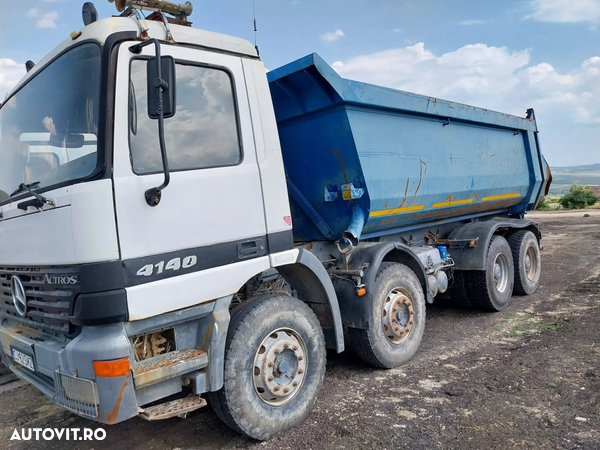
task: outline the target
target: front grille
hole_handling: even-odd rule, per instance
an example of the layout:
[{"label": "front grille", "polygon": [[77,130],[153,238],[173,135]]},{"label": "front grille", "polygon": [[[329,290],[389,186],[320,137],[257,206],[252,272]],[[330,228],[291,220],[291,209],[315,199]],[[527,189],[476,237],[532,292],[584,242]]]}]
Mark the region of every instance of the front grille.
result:
[{"label": "front grille", "polygon": [[[50,334],[57,337],[65,337],[74,331],[68,319],[72,312],[75,299],[80,290],[78,267],[56,267],[34,268],[0,267],[0,317],[6,317],[18,323]],[[11,292],[11,278],[16,275],[21,279],[27,300],[27,313],[25,317],[20,316],[14,304]]]}]

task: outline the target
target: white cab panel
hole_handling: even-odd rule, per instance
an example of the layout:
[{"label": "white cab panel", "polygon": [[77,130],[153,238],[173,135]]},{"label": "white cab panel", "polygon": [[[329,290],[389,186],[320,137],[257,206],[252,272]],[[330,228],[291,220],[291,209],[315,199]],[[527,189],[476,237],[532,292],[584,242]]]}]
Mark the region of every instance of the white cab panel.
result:
[{"label": "white cab panel", "polygon": [[0,222],[0,239],[1,245],[0,264],[4,266],[19,265],[27,266],[36,265],[64,265],[77,263],[73,240],[73,232],[71,218],[71,210],[70,206],[66,206],[25,215]]},{"label": "white cab panel", "polygon": [[295,248],[290,250],[282,252],[275,253],[269,255],[271,267],[276,267],[284,265],[292,264],[296,262],[298,257],[299,250]]},{"label": "white cab panel", "polygon": [[48,198],[56,201],[56,208],[46,205],[41,212],[32,207],[25,212],[18,209],[17,205],[27,198],[4,205],[2,209],[4,220],[0,221],[0,265],[58,265],[79,264],[115,260],[119,257],[117,244],[116,229],[112,196],[112,185],[110,180],[99,180],[94,182],[82,183],[42,193]]},{"label": "white cab panel", "polygon": [[[224,278],[224,267],[215,268],[154,282],[127,288],[127,293],[129,320],[135,321],[188,307],[236,293],[248,279],[256,274],[269,268],[269,257],[261,257],[250,261],[240,262],[230,266]],[[231,266],[236,266],[233,270]]]},{"label": "white cab panel", "polygon": [[248,95],[254,128],[265,209],[266,224],[268,233],[274,233],[291,230],[292,226],[286,179],[278,132],[269,88],[263,63],[255,60],[244,59],[242,62],[248,88]]},{"label": "white cab panel", "polygon": [[112,187],[112,180],[106,179],[71,186],[71,208],[73,239],[77,264],[110,261],[119,259],[119,252],[117,239]]}]

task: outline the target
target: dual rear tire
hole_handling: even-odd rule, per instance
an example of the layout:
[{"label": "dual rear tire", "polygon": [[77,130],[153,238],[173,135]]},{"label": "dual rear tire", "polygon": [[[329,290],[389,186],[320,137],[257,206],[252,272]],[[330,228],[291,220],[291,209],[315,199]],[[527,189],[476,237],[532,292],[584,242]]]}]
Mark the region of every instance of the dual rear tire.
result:
[{"label": "dual rear tire", "polygon": [[460,304],[491,312],[501,311],[507,307],[513,293],[519,295],[528,295],[534,293],[539,284],[541,272],[541,259],[540,250],[537,238],[530,230],[518,230],[505,238],[501,236],[493,236],[488,247],[484,271],[455,271],[454,278],[454,283],[449,290],[450,297]]}]

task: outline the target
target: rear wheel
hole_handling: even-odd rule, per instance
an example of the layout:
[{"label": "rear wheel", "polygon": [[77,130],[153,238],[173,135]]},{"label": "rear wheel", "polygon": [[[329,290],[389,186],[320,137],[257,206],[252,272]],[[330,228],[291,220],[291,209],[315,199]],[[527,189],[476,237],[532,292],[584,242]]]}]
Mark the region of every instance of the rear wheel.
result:
[{"label": "rear wheel", "polygon": [[255,439],[266,440],[289,429],[302,422],[314,407],[323,383],[326,361],[325,342],[320,324],[314,312],[301,300],[285,295],[265,295],[244,305],[233,313],[227,338],[223,389],[209,394],[210,402],[217,415],[230,427]]},{"label": "rear wheel", "polygon": [[495,312],[503,310],[508,304],[512,295],[514,280],[514,264],[510,246],[504,237],[500,236],[493,236],[488,248],[485,265],[485,271],[470,271],[468,277],[468,285],[469,299],[473,305],[487,311]]},{"label": "rear wheel", "polygon": [[384,264],[376,277],[372,302],[373,314],[373,326],[367,330],[349,328],[349,336],[353,347],[361,359],[372,366],[383,368],[391,368],[396,367],[408,361],[416,352],[422,339],[425,322],[425,297],[420,283],[415,273],[405,265],[394,263]]},{"label": "rear wheel", "polygon": [[470,308],[473,306],[468,292],[467,281],[468,271],[454,270],[452,276],[452,281],[446,293],[445,293],[454,306],[465,308]]},{"label": "rear wheel", "polygon": [[511,235],[508,241],[512,252],[514,267],[514,292],[519,295],[528,295],[534,293],[539,284],[541,272],[541,256],[538,241],[534,234],[530,231],[526,230],[520,230]]}]

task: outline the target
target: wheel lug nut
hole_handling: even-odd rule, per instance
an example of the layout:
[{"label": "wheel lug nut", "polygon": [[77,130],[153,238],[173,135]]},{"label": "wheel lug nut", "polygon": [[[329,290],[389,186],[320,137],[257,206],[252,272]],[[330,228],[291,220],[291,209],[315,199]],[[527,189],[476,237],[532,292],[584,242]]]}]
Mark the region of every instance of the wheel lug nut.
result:
[{"label": "wheel lug nut", "polygon": [[273,375],[271,375],[268,377],[268,381],[273,381],[274,379]]},{"label": "wheel lug nut", "polygon": [[292,383],[294,388],[295,387],[296,387],[300,384],[296,381],[295,381]]},{"label": "wheel lug nut", "polygon": [[274,389],[275,393],[276,392],[280,390],[280,386],[275,386]]},{"label": "wheel lug nut", "polygon": [[414,322],[411,320],[410,322],[409,320],[409,325],[413,325]]},{"label": "wheel lug nut", "polygon": [[299,355],[298,358],[299,361],[302,361],[304,359],[302,355]]},{"label": "wheel lug nut", "polygon": [[299,347],[296,345],[294,345],[293,348],[294,351],[297,351]]},{"label": "wheel lug nut", "polygon": [[281,351],[280,349],[275,349],[274,352],[277,356]]},{"label": "wheel lug nut", "polygon": [[301,368],[299,369],[298,370],[298,374],[303,374],[304,372],[305,371]]},{"label": "wheel lug nut", "polygon": [[268,362],[268,367],[273,367],[274,365],[275,364],[271,361]]},{"label": "wheel lug nut", "polygon": [[285,349],[288,349],[289,348],[289,344],[287,343],[285,343],[284,346]]},{"label": "wheel lug nut", "polygon": [[285,388],[284,391],[284,393],[287,393],[285,394],[289,393],[289,388]]}]

